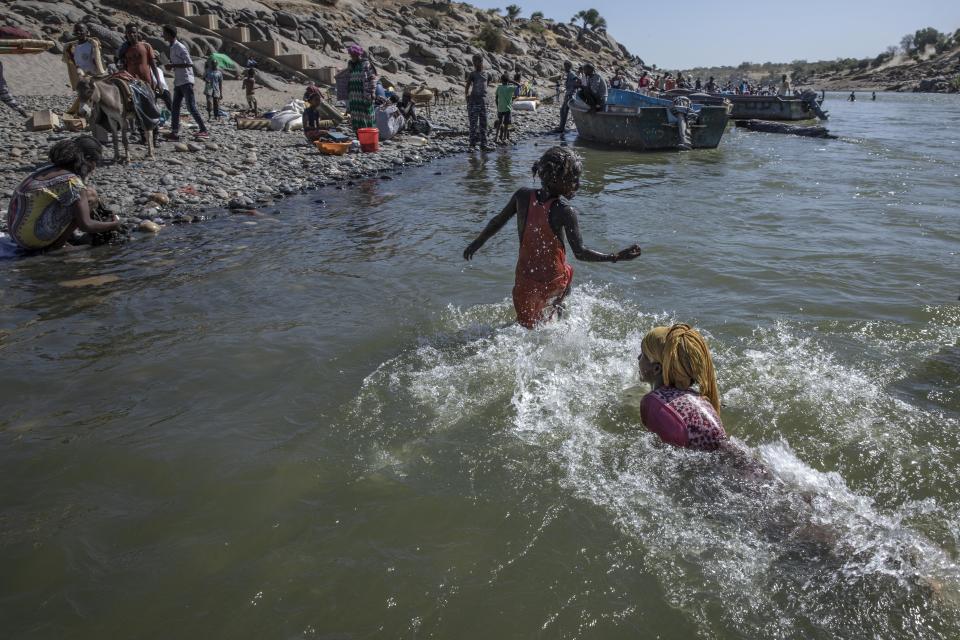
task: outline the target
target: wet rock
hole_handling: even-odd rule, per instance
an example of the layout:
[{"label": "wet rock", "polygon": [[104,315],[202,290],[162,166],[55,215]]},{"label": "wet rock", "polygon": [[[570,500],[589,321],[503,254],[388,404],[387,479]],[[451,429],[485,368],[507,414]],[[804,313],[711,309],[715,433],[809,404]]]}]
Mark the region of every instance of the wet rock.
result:
[{"label": "wet rock", "polygon": [[145,233],[158,233],[161,228],[158,224],[150,220],[143,220],[138,227],[138,231]]},{"label": "wet rock", "polygon": [[165,193],[156,192],[149,195],[149,200],[155,202],[161,206],[165,206],[169,204],[170,200],[169,196]]}]

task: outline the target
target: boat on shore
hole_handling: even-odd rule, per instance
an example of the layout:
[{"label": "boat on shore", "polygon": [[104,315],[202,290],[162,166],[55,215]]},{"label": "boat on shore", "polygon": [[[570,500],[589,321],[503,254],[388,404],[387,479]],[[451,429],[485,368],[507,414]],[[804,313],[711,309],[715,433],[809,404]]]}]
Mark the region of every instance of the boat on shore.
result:
[{"label": "boat on shore", "polygon": [[700,149],[717,147],[725,131],[728,118],[728,106],[695,104],[684,96],[671,100],[649,96],[638,92],[614,89],[609,92],[606,105],[602,111],[594,111],[578,98],[571,100],[570,111],[578,130],[578,138],[585,141],[640,151]]}]

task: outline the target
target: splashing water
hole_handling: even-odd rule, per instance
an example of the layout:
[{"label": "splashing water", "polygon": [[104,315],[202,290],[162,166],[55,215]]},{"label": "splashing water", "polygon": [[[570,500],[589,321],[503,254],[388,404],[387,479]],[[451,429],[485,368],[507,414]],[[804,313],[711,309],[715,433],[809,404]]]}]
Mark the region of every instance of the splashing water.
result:
[{"label": "splashing water", "polygon": [[[494,327],[510,313],[508,303],[447,312],[440,335],[384,364],[367,379],[353,409],[373,449],[364,458],[375,467],[386,458],[410,474],[430,438],[457,438],[457,432],[487,428],[485,445],[514,458],[514,466],[543,483],[557,483],[570,498],[599,507],[622,533],[642,548],[643,569],[656,577],[669,603],[697,626],[703,637],[847,637],[876,636],[924,637],[957,628],[960,572],[952,551],[940,546],[912,524],[956,521],[957,494],[910,500],[903,489],[890,490],[881,506],[869,493],[851,487],[843,475],[849,471],[867,490],[876,484],[859,477],[863,468],[896,485],[903,460],[921,454],[920,431],[898,432],[890,418],[898,416],[923,424],[942,421],[943,415],[913,406],[887,391],[891,376],[874,369],[839,366],[823,332],[785,323],[730,341],[710,334],[726,394],[728,425],[739,453],[706,454],[667,447],[640,427],[636,407],[624,402],[624,389],[636,383],[635,361],[645,329],[674,319],[644,313],[604,289],[588,285],[575,288],[566,318],[532,333],[513,325]],[[853,445],[877,451],[877,460],[836,457],[830,452]],[[955,335],[956,325],[918,338],[930,349]],[[872,337],[889,347],[877,325],[854,327],[856,339]],[[803,457],[839,461],[837,466],[816,470]],[[370,416],[408,414],[402,424],[385,424]],[[956,530],[939,543],[956,548]],[[832,393],[842,380],[843,394]]]}]

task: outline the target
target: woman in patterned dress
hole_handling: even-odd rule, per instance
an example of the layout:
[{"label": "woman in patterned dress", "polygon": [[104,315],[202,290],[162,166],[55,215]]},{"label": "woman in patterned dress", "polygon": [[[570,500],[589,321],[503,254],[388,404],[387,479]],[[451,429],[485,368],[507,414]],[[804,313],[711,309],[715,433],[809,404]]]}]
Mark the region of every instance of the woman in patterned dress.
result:
[{"label": "woman in patterned dress", "polygon": [[348,109],[350,113],[352,127],[355,131],[361,128],[370,128],[375,127],[374,101],[375,89],[376,71],[371,62],[367,59],[363,48],[358,45],[351,45],[348,49],[350,60],[348,64],[349,77],[348,90]]},{"label": "woman in patterned dress", "polygon": [[644,425],[669,444],[700,450],[717,450],[725,445],[727,436],[719,415],[720,400],[713,363],[707,344],[700,333],[686,324],[679,323],[668,327],[663,326],[654,328],[643,338],[639,360],[640,377],[651,385],[653,390],[642,398],[641,405],[641,419]]},{"label": "woman in patterned dress", "polygon": [[57,142],[48,153],[51,164],[38,169],[17,186],[10,201],[7,216],[7,224],[10,236],[20,247],[32,251],[55,249],[63,245],[77,227],[89,233],[102,233],[115,229],[120,223],[115,215],[111,221],[102,222],[91,219],[91,211],[96,209],[98,200],[95,190],[85,185],[84,181],[102,160],[102,145],[89,135]]}]

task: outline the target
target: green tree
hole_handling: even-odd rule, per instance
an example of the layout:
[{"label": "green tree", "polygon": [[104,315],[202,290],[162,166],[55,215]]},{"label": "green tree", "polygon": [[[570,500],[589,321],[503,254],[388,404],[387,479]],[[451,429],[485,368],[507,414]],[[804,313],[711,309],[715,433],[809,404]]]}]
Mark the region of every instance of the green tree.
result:
[{"label": "green tree", "polygon": [[904,54],[908,54],[912,51],[914,42],[914,38],[913,34],[907,34],[901,39],[900,46]]},{"label": "green tree", "polygon": [[541,21],[545,18],[543,12],[539,11],[536,11],[531,14],[530,19],[536,21]]},{"label": "green tree", "polygon": [[600,16],[599,12],[595,9],[591,8],[586,10],[581,10],[571,19],[571,23],[575,24],[577,20],[583,21],[583,28],[593,30],[606,27],[606,20]]},{"label": "green tree", "polygon": [[939,42],[942,36],[938,30],[932,27],[928,27],[916,31],[913,37],[913,44],[915,49],[923,53],[928,45],[936,46]]},{"label": "green tree", "polygon": [[510,4],[506,8],[507,19],[511,22],[515,20],[519,16],[521,12],[521,8],[515,4]]}]

